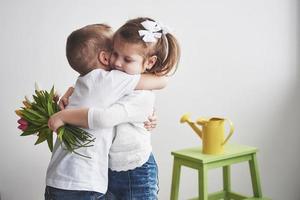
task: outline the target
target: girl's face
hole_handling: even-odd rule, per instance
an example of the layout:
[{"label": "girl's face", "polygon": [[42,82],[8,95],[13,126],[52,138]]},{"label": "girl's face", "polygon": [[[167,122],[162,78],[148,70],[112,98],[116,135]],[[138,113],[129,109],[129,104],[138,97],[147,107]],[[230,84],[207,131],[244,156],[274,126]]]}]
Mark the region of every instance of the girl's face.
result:
[{"label": "girl's face", "polygon": [[117,37],[114,42],[113,46],[113,50],[112,54],[110,58],[110,64],[113,69],[119,70],[129,74],[139,74],[145,72],[145,70],[150,68],[153,66],[150,61],[149,63],[149,59],[144,58],[143,53],[143,46],[139,44],[134,44],[125,42],[121,40]]}]

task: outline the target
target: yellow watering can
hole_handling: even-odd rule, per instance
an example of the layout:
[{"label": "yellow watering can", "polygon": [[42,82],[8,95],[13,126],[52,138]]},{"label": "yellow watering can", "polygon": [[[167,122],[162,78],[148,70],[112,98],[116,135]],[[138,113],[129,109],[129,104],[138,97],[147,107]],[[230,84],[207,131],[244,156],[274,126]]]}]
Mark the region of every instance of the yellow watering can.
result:
[{"label": "yellow watering can", "polygon": [[[191,127],[197,134],[202,140],[203,145],[202,146],[202,150],[204,154],[222,154],[224,150],[224,146],[232,135],[234,131],[234,127],[232,122],[228,119],[222,118],[216,118],[216,117],[208,119],[200,118],[195,122],[191,122],[189,114],[186,114],[181,117],[180,123],[188,123]],[[228,122],[230,126],[230,130],[228,135],[226,139],[224,141],[224,130],[225,130],[224,126],[226,120]],[[202,129],[198,127],[198,126],[202,126]]]}]

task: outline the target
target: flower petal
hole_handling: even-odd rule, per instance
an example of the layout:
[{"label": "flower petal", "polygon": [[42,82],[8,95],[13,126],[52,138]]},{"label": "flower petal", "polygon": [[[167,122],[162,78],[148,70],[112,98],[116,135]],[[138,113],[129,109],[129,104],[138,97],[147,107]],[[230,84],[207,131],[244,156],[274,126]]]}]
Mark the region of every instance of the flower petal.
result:
[{"label": "flower petal", "polygon": [[28,125],[28,123],[25,119],[21,118],[17,121],[20,125]]},{"label": "flower petal", "polygon": [[24,131],[26,130],[28,126],[23,124],[21,124],[17,127],[21,130]]}]

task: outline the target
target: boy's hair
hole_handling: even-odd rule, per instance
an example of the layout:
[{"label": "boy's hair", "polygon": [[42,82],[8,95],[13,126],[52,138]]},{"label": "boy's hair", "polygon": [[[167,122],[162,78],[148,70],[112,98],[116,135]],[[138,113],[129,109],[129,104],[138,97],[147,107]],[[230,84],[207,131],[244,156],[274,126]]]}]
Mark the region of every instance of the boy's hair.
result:
[{"label": "boy's hair", "polygon": [[103,24],[91,24],[93,25],[88,25],[84,27],[74,31],[68,36],[66,46],[66,55],[69,63],[71,67],[81,75],[85,75],[96,67],[96,59],[98,59],[98,55],[100,51],[111,51],[112,45],[112,36],[113,34],[110,26]]},{"label": "boy's hair", "polygon": [[152,73],[158,75],[168,75],[171,71],[175,72],[176,71],[180,56],[180,48],[178,43],[176,39],[172,34],[168,33],[163,33],[163,30],[159,31],[162,35],[155,43],[144,42],[139,34],[139,30],[145,30],[144,26],[141,23],[147,20],[155,22],[153,19],[145,17],[140,17],[128,21],[121,27],[116,31],[113,37],[113,42],[117,38],[124,42],[136,44],[141,44],[144,48],[144,53],[145,59],[154,55],[157,56],[157,60],[155,64],[151,69],[147,70],[148,73]]}]

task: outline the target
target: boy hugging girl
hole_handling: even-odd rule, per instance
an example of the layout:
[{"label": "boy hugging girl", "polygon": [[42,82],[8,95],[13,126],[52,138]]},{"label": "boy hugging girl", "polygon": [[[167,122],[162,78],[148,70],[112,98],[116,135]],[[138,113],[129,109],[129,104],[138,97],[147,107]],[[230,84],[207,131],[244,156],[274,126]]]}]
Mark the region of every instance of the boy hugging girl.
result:
[{"label": "boy hugging girl", "polygon": [[150,132],[145,128],[144,123],[153,112],[155,98],[152,90],[161,89],[165,87],[167,79],[166,75],[176,69],[180,54],[178,43],[174,36],[163,29],[157,22],[149,18],[137,18],[128,21],[113,34],[109,26],[102,24],[88,25],[71,33],[67,39],[66,52],[67,58],[71,67],[80,74],[73,89],[69,89],[61,100],[61,105],[65,104],[67,108],[55,114],[49,119],[48,126],[55,131],[66,123],[82,127],[96,138],[94,146],[76,150],[81,154],[91,157],[91,159],[85,158],[76,154],[70,154],[57,140],[56,142],[48,168],[46,178],[45,200],[77,200],[100,199],[120,199],[129,200],[134,199],[143,200],[150,200],[157,199],[158,187],[158,177],[157,166],[152,152]]}]

